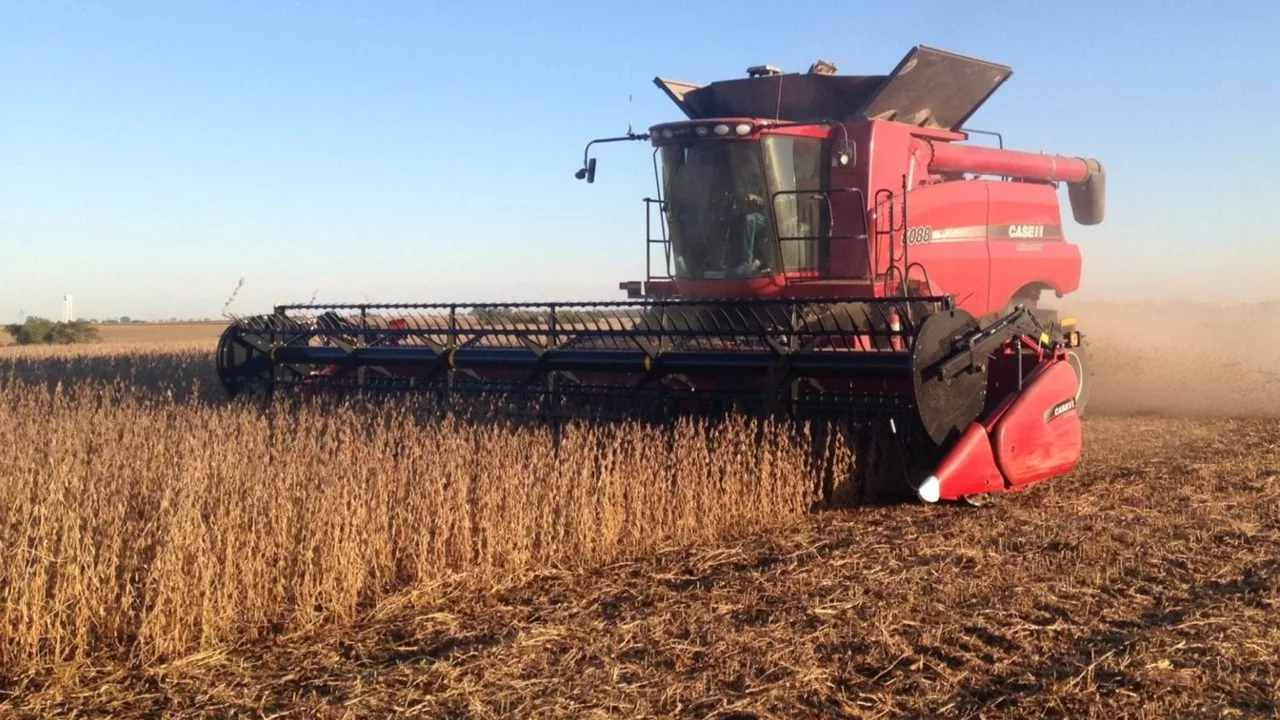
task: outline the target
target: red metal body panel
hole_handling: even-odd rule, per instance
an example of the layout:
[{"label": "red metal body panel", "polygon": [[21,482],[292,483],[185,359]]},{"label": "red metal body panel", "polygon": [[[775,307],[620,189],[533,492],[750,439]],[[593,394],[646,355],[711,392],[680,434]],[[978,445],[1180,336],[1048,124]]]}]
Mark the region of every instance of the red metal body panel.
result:
[{"label": "red metal body panel", "polygon": [[939,464],[932,479],[938,481],[938,497],[942,500],[958,500],[968,496],[1021,488],[1071,471],[1079,462],[1082,443],[1082,424],[1074,403],[1076,379],[1070,364],[1059,359],[1050,359],[1027,374],[1022,392],[1011,392],[999,406],[968,428]]},{"label": "red metal body panel", "polygon": [[[1078,289],[1082,268],[1082,260],[1079,247],[1067,241],[1063,232],[1061,212],[1055,189],[1049,185],[1036,183],[992,182],[982,181],[988,186],[992,232],[988,244],[992,269],[990,280],[990,307],[994,311],[1006,306],[1019,290],[1029,287],[1051,289],[1059,298]],[[1042,227],[1046,231],[1042,237],[1011,237],[1007,226]]]},{"label": "red metal body panel", "polygon": [[[874,187],[871,177],[872,162],[870,154],[857,153],[848,167],[831,167],[829,176],[830,188],[848,191],[831,193],[832,235],[858,236],[853,239],[832,242],[830,250],[829,271],[832,278],[846,278],[870,281],[872,277],[870,239],[872,232],[869,210],[875,198],[868,188]],[[845,127],[851,147],[869,149],[872,145],[871,124],[858,124]],[[835,130],[828,136],[841,139],[839,130]]]},{"label": "red metal body panel", "polygon": [[934,475],[940,485],[939,499],[955,501],[967,496],[999,491],[1005,489],[1005,481],[996,464],[989,436],[984,426],[976,421],[965,432],[937,468]]},{"label": "red metal body panel", "polygon": [[1056,361],[1035,370],[1021,393],[1015,396],[990,429],[997,465],[1011,487],[1024,486],[1071,471],[1079,461],[1082,444],[1082,424],[1074,400],[1077,389],[1077,379],[1070,363]]},{"label": "red metal body panel", "polygon": [[870,280],[836,279],[823,279],[800,282],[790,281],[780,275],[770,278],[760,278],[745,280],[700,280],[682,279],[674,281],[678,288],[677,295],[687,298],[704,299],[717,299],[741,297],[754,297],[759,298],[782,297],[802,299],[819,299],[827,297],[873,297],[878,294]]},{"label": "red metal body panel", "polygon": [[[928,234],[920,243],[907,245],[905,258],[909,264],[920,263],[927,273],[929,293],[938,295],[951,294],[955,296],[958,306],[977,316],[991,312],[993,304],[990,295],[992,268],[987,229],[989,222],[989,183],[976,181],[946,183],[917,187],[909,193],[909,226]],[[908,275],[910,280],[923,280],[926,274],[911,268]],[[883,247],[879,267],[887,267],[887,256]]]}]

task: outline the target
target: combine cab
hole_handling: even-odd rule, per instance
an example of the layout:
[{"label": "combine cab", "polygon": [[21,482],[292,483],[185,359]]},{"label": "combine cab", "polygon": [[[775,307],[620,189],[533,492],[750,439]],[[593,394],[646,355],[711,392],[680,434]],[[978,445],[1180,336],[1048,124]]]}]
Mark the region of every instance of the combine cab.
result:
[{"label": "combine cab", "polygon": [[888,76],[841,76],[821,61],[804,74],[784,74],[771,67],[750,68],[748,77],[700,86],[655,79],[687,119],[589,143],[578,177],[594,182],[593,144],[645,140],[655,147],[659,197],[645,201],[651,220],[646,279],[621,283],[629,300],[591,304],[279,306],[272,314],[235,319],[217,349],[218,374],[229,393],[421,392],[449,403],[461,397],[517,398],[516,407],[545,417],[636,418],[659,422],[678,416],[742,412],[859,429],[859,437],[896,445],[902,461],[892,479],[925,501],[983,499],[1067,472],[1078,463],[1088,372],[1078,330],[1036,304],[1045,291],[1061,296],[1077,289],[1080,253],[1063,235],[1056,185],[1065,182],[1076,222],[1093,225],[1103,219],[1104,175],[1098,161],[970,145],[963,124],[1010,74],[1009,68],[918,46]]}]

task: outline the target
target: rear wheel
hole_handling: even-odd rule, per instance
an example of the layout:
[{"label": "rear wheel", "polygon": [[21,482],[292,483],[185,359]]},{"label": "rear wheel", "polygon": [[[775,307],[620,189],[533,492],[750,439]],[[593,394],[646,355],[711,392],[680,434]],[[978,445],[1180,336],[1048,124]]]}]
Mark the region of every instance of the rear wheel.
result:
[{"label": "rear wheel", "polygon": [[1025,307],[1037,321],[1047,328],[1051,325],[1058,325],[1060,318],[1059,310],[1040,306],[1040,291],[1032,291],[1025,289],[1015,294],[1006,304],[997,311],[989,313],[979,318],[980,326],[985,327],[1006,316],[1020,306]]}]

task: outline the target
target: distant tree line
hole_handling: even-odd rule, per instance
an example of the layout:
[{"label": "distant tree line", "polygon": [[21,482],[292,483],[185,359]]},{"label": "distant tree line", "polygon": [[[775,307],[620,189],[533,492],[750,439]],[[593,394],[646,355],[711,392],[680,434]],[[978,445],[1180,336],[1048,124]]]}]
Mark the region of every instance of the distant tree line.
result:
[{"label": "distant tree line", "polygon": [[20,345],[41,344],[69,344],[95,342],[101,339],[98,329],[86,320],[78,320],[70,322],[57,322],[41,317],[28,317],[24,323],[4,325],[4,330],[13,337],[15,342]]}]

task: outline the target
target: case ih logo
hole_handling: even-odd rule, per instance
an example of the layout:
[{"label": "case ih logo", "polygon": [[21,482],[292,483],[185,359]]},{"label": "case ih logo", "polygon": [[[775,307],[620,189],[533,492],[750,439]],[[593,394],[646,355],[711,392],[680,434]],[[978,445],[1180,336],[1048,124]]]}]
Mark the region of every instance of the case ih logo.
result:
[{"label": "case ih logo", "polygon": [[1072,398],[1057,405],[1051,410],[1049,419],[1051,420],[1063,414],[1072,409],[1076,406],[1076,400]]},{"label": "case ih logo", "polygon": [[1010,225],[1008,229],[1008,236],[1012,238],[1041,238],[1045,236],[1045,229],[1043,225]]}]

